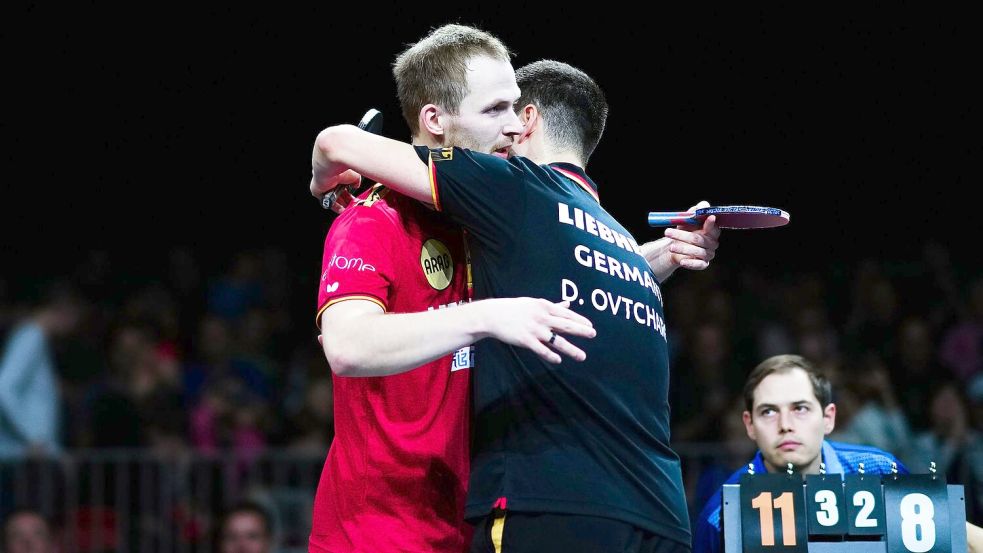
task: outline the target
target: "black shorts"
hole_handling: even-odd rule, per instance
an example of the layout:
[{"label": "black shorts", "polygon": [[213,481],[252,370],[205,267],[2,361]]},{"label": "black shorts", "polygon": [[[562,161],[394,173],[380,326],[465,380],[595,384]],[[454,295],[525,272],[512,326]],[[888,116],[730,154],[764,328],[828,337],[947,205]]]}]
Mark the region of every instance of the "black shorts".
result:
[{"label": "black shorts", "polygon": [[506,511],[494,511],[476,524],[470,552],[475,553],[691,553],[691,547],[618,520],[601,517],[546,513],[530,513]]}]

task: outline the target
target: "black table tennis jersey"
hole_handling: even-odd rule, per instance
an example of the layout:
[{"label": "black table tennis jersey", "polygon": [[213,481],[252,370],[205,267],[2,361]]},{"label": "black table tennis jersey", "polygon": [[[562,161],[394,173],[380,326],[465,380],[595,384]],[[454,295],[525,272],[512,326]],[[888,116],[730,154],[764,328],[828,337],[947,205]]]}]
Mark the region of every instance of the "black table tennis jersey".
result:
[{"label": "black table tennis jersey", "polygon": [[417,147],[417,153],[429,166],[434,205],[468,230],[475,299],[525,296],[556,301],[572,299],[571,308],[591,320],[598,334],[591,340],[571,338],[588,355],[583,363],[566,358],[560,365],[547,364],[529,350],[486,339],[476,344],[473,378],[474,415],[471,474],[466,517],[482,517],[496,506],[517,511],[564,513],[607,517],[622,520],[689,545],[690,531],[678,456],[669,448],[668,359],[661,290],[632,236],[598,204],[596,184],[577,166],[561,163],[541,167],[522,157],[504,159],[457,148],[435,149]]}]

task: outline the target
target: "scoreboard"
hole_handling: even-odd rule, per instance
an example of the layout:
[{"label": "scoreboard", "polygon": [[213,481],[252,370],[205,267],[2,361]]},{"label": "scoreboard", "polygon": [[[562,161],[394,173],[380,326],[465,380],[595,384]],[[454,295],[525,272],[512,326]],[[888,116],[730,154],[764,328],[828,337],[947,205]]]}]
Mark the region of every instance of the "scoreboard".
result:
[{"label": "scoreboard", "polygon": [[724,485],[721,518],[725,553],[942,553],[967,551],[964,486],[946,484],[943,478],[935,474],[914,475],[828,474],[806,476],[781,474],[744,474],[739,484]]}]

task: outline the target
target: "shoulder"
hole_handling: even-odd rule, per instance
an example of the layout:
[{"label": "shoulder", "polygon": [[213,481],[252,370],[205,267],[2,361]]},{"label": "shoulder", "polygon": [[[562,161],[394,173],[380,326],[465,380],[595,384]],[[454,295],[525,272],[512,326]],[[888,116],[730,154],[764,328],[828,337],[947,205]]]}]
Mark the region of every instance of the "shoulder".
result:
[{"label": "shoulder", "polygon": [[418,205],[412,200],[382,185],[376,185],[356,198],[336,219],[331,228],[332,232],[345,229],[354,226],[378,226],[398,229],[402,227],[405,221],[413,219],[418,216]]},{"label": "shoulder", "polygon": [[523,175],[537,173],[543,174],[547,170],[524,157],[515,155],[505,158],[496,155],[458,147],[451,148],[434,148],[429,150],[429,158],[433,167],[438,171],[443,167],[449,167],[453,166],[459,169],[463,167],[471,167],[485,171],[496,173],[508,172],[514,175]]},{"label": "shoulder", "polygon": [[827,443],[833,448],[843,465],[844,473],[854,473],[858,471],[860,462],[865,465],[865,471],[880,474],[889,474],[892,469],[892,464],[896,464],[900,472],[908,471],[896,456],[875,447],[839,442],[828,441]]},{"label": "shoulder", "polygon": [[24,322],[14,325],[10,328],[7,343],[7,348],[23,348],[38,344],[42,344],[45,339],[44,332],[40,325],[34,322]]}]

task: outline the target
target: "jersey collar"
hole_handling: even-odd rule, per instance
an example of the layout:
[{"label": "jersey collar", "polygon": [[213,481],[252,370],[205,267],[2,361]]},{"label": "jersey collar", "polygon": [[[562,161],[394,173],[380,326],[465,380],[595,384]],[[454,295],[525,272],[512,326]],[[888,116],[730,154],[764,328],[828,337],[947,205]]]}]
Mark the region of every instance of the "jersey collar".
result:
[{"label": "jersey collar", "polygon": [[599,203],[598,185],[585,173],[583,169],[573,164],[564,162],[555,162],[548,166],[575,182],[583,189],[587,192]]}]

